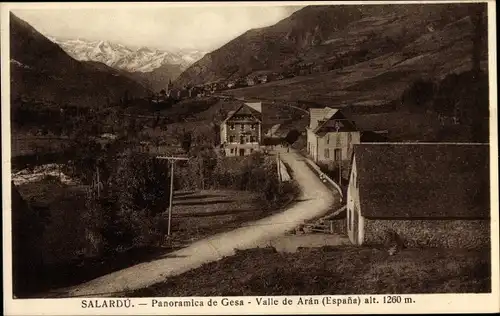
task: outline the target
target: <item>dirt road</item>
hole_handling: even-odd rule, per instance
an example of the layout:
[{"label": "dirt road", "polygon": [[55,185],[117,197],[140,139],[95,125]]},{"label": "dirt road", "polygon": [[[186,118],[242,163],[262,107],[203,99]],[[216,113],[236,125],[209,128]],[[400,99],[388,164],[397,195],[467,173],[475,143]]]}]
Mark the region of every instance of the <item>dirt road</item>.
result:
[{"label": "dirt road", "polygon": [[118,271],[109,274],[60,292],[60,296],[104,296],[115,295],[136,289],[142,288],[162,281],[169,276],[177,275],[205,264],[234,254],[235,249],[246,249],[269,245],[272,240],[284,234],[306,220],[320,216],[326,213],[335,201],[335,193],[327,189],[308,167],[301,156],[294,152],[280,154],[283,161],[291,167],[292,177],[296,179],[300,186],[302,192],[297,203],[280,213],[257,221],[248,223],[243,227],[224,233],[218,234],[196,242],[187,247],[168,254],[153,261],[140,264]]}]

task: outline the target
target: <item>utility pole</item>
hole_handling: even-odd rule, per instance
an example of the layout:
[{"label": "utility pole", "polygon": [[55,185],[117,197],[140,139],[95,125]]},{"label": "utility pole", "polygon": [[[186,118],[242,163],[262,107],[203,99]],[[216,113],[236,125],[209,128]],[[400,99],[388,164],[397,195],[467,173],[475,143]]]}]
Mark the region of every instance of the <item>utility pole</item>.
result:
[{"label": "utility pole", "polygon": [[342,184],[342,160],[340,160],[339,163],[339,186],[343,185]]},{"label": "utility pole", "polygon": [[280,183],[282,181],[281,174],[281,169],[280,158],[280,154],[281,153],[277,152],[277,164],[278,178]]},{"label": "utility pole", "polygon": [[172,215],[173,195],[173,190],[174,168],[174,163],[177,161],[185,161],[189,160],[189,158],[183,157],[174,157],[160,156],[155,157],[158,159],[164,159],[169,161],[171,165],[170,184],[170,197],[169,201],[168,218],[168,222],[167,235],[170,236],[171,234],[171,219]]}]

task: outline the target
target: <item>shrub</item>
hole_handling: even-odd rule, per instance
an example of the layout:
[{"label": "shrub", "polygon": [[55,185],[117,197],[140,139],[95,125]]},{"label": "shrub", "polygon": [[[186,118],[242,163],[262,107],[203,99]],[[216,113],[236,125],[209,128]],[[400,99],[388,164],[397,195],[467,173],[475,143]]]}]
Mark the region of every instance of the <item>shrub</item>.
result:
[{"label": "shrub", "polygon": [[435,84],[431,81],[426,80],[422,79],[416,79],[403,93],[402,100],[403,104],[407,105],[410,109],[421,110],[426,110],[429,106],[429,102],[433,101],[434,94],[436,93],[436,89]]},{"label": "shrub", "polygon": [[96,197],[94,191],[89,203],[87,213],[84,219],[90,229],[89,236],[92,250],[96,252],[114,252],[130,248],[154,244],[158,242],[163,235],[158,223],[163,213],[168,208],[170,187],[169,176],[166,164],[145,155],[134,153],[127,153],[118,158],[117,165],[100,197]]}]

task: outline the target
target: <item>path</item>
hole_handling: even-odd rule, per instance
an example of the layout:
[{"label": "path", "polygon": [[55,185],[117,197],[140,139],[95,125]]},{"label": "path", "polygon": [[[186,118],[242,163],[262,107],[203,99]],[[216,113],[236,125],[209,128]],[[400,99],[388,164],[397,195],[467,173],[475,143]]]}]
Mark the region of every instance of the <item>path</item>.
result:
[{"label": "path", "polygon": [[139,264],[98,278],[74,287],[64,290],[62,296],[107,296],[120,294],[128,291],[146,287],[163,281],[166,277],[180,274],[205,264],[234,254],[234,249],[248,249],[256,247],[269,245],[271,240],[283,235],[287,231],[292,229],[306,220],[321,216],[327,212],[335,201],[334,193],[327,189],[317,177],[309,168],[301,156],[294,152],[287,153],[283,152],[280,155],[282,160],[290,166],[294,177],[300,185],[302,193],[297,202],[285,211],[260,220],[248,223],[243,227],[224,233],[218,234],[196,242],[185,248],[169,253],[164,256],[153,261]]}]

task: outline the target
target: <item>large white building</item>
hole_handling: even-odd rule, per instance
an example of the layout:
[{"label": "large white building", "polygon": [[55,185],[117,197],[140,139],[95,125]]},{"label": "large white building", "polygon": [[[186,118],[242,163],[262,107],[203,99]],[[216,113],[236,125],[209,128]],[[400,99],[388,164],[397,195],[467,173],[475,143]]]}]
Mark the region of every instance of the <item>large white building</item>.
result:
[{"label": "large white building", "polygon": [[260,149],[262,136],[261,129],[262,124],[261,103],[242,103],[235,111],[229,112],[228,117],[221,123],[220,130],[221,144],[224,150],[226,156],[244,156],[249,155]]},{"label": "large white building", "polygon": [[[307,152],[314,162],[332,165],[341,163],[344,166],[348,167],[353,151],[353,144],[360,144],[360,133],[357,129],[353,121],[349,120],[340,110],[327,107],[323,108],[313,108],[309,109],[310,113],[310,122],[307,128]],[[346,173],[349,168],[345,168]]]}]

